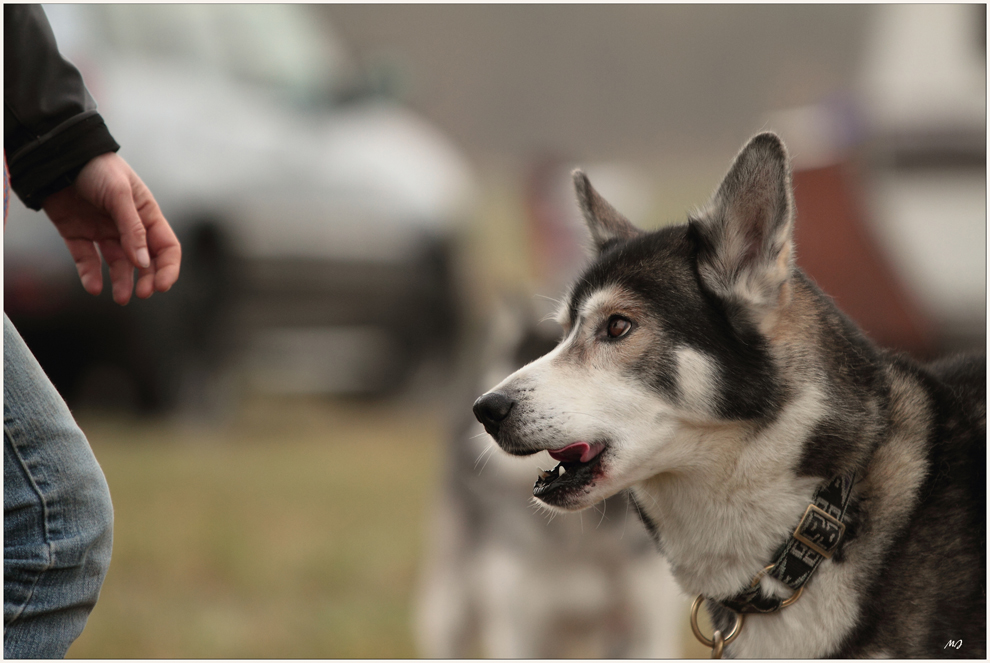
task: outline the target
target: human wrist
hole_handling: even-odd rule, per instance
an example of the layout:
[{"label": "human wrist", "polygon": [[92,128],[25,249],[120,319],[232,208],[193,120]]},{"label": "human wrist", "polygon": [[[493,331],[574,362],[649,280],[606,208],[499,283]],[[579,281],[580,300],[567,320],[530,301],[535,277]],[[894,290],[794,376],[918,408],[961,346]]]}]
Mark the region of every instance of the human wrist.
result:
[{"label": "human wrist", "polygon": [[10,185],[27,207],[37,210],[41,208],[48,197],[72,184],[84,166],[97,156],[118,150],[119,146],[109,132],[101,116],[97,112],[40,138],[16,152],[12,158],[8,155],[8,165],[10,173]]}]

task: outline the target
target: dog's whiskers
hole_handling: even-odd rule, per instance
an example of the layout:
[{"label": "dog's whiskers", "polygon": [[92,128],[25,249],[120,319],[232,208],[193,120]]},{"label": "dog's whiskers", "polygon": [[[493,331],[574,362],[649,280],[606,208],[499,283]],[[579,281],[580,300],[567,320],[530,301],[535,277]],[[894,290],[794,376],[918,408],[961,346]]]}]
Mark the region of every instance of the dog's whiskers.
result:
[{"label": "dog's whiskers", "polygon": [[[606,516],[607,507],[607,503],[603,500],[600,504],[602,505],[601,514],[601,519],[595,529],[599,529],[604,521]],[[596,509],[597,511],[597,504]]]},{"label": "dog's whiskers", "polygon": [[[633,499],[630,490],[625,493],[625,503],[626,507],[625,516],[623,520],[623,526],[620,538],[624,537],[625,530],[628,523],[630,519],[629,511],[632,504]],[[636,520],[640,520],[638,514],[635,517]]]},{"label": "dog's whiskers", "polygon": [[552,509],[547,505],[534,497],[530,500],[530,507],[536,511],[539,511],[548,514],[547,525],[551,523],[558,513]]},{"label": "dog's whiskers", "polygon": [[559,306],[563,304],[563,300],[559,298],[556,298],[541,294],[537,293],[533,295],[536,298],[540,298],[551,302]]},{"label": "dog's whiskers", "polygon": [[[481,453],[476,460],[474,464],[474,469],[476,469],[479,475],[482,474],[488,462],[494,454],[495,448],[494,443],[490,443]],[[485,459],[480,469],[478,469],[478,464],[483,458]]]}]

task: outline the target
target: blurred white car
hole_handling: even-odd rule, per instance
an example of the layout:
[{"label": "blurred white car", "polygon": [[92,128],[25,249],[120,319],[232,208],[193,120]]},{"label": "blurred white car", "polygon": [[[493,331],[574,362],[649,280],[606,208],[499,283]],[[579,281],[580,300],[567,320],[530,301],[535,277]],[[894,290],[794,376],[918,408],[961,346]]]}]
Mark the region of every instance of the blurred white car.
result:
[{"label": "blurred white car", "polygon": [[182,275],[171,292],[118,309],[107,295],[93,300],[79,286],[71,259],[48,221],[12,201],[5,237],[5,309],[65,396],[70,398],[89,368],[110,365],[126,372],[137,386],[141,404],[154,408],[173,405],[190,366],[203,367],[241,349],[254,385],[272,391],[374,392],[397,387],[424,353],[453,346],[458,311],[451,254],[459,229],[471,213],[475,187],[468,163],[446,136],[366,82],[349,60],[323,18],[304,5],[82,4],[45,6],[62,53],[80,69],[124,157],[148,184],[183,243]]}]

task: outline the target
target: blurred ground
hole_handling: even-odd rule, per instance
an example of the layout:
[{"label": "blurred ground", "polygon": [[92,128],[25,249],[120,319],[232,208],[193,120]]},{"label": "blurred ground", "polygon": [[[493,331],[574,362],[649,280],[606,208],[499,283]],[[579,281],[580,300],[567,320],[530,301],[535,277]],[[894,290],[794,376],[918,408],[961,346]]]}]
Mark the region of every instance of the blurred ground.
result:
[{"label": "blurred ground", "polygon": [[229,427],[213,429],[81,412],[79,418],[107,475],[115,507],[114,558],[99,602],[84,632],[68,654],[76,658],[405,658],[414,656],[409,625],[410,596],[417,567],[427,501],[438,465],[439,438],[436,410],[304,399],[266,399],[247,400]]}]

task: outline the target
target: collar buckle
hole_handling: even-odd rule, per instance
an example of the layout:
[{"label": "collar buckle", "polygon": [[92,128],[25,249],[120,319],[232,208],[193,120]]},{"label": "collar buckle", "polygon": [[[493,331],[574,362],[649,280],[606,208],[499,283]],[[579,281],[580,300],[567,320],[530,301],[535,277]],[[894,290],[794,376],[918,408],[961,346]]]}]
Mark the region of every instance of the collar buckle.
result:
[{"label": "collar buckle", "polygon": [[845,524],[840,520],[814,504],[809,504],[792,537],[826,559],[830,559],[838,548],[846,528]]}]

